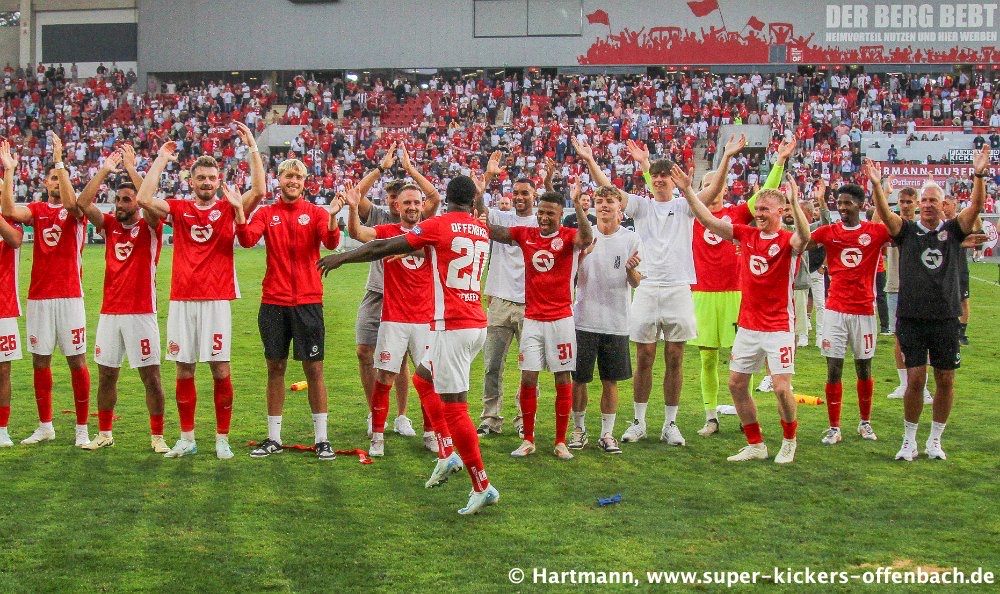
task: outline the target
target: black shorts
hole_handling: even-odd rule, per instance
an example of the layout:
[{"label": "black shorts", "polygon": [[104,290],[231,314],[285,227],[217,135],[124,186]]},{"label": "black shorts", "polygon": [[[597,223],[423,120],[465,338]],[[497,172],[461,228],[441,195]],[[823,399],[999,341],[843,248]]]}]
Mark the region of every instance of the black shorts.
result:
[{"label": "black shorts", "polygon": [[309,304],[294,306],[284,306],[262,303],[259,310],[258,325],[264,348],[265,358],[271,360],[283,360],[288,358],[290,344],[294,339],[294,359],[301,361],[322,361],[324,357],[325,327],[322,304]]},{"label": "black shorts", "polygon": [[595,333],[576,329],[577,347],[577,359],[576,370],[572,372],[572,378],[575,383],[590,383],[593,379],[594,366],[596,361],[601,381],[622,381],[632,377],[629,339],[628,335],[615,335]]},{"label": "black shorts", "polygon": [[964,267],[960,272],[959,287],[960,285],[960,298],[964,300],[969,299],[970,295],[970,274],[968,268]]},{"label": "black shorts", "polygon": [[931,367],[940,370],[952,370],[960,367],[960,326],[958,318],[938,319],[898,318],[896,322],[896,333],[905,364],[907,368],[925,366],[929,360]]}]

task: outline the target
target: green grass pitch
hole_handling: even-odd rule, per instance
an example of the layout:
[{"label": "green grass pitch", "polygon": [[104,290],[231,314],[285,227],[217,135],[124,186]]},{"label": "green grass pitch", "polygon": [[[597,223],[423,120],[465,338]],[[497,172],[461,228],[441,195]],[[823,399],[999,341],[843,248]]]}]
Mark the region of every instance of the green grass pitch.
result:
[{"label": "green grass pitch", "polygon": [[[973,264],[971,340],[957,378],[956,405],[944,438],[948,461],[893,462],[902,435],[901,401],[885,399],[897,382],[888,341],[881,337],[875,361],[876,388],[873,424],[881,439],[865,443],[852,432],[857,419],[852,365],[845,365],[844,442],[830,449],[818,443],[827,423],[825,407],[800,405],[799,448],[794,464],[781,468],[771,461],[736,465],[724,459],[745,444],[735,417],[722,417],[722,433],[706,440],[694,433],[703,423],[696,350],[688,347],[680,423],[689,445],[672,449],[654,439],[663,415],[656,389],[648,414],[653,439],[625,446],[623,456],[604,456],[593,443],[567,463],[549,454],[554,424],[552,376],[542,375],[537,455],[519,461],[508,456],[519,441],[509,431],[482,441],[483,459],[502,501],[472,519],[456,515],[470,491],[467,474],[456,475],[441,489],[422,488],[434,461],[419,439],[387,434],[387,456],[368,466],[347,455],[322,464],[310,453],[289,452],[263,460],[250,459],[245,443],[266,436],[265,369],[256,321],[264,263],[263,249],[237,251],[237,269],[244,298],[233,303],[235,400],[231,439],[237,458],[221,462],[214,457],[211,379],[206,366],[198,367],[198,431],[202,454],[172,461],[150,452],[142,388],[135,371],[123,369],[114,447],[90,453],[72,447],[73,416],[58,413],[73,406],[66,360],[53,357],[56,442],[0,450],[0,543],[0,591],[351,592],[671,591],[646,584],[645,571],[772,571],[772,567],[857,572],[881,566],[1000,570],[998,553],[996,392],[1000,295],[992,265]],[[354,321],[367,267],[353,264],[325,280],[327,335],[326,377],[330,396],[330,439],[336,449],[366,448],[365,409],[354,352]],[[25,359],[13,364],[12,438],[22,440],[36,425],[29,354]],[[532,584],[534,567],[555,571],[634,571],[638,587]],[[85,248],[84,279],[91,350],[101,297],[103,247]],[[304,392],[288,392],[283,436],[286,443],[311,441],[312,431]],[[799,351],[795,392],[822,396],[825,366],[815,346]],[[775,454],[781,441],[774,396],[757,394],[765,437]],[[173,364],[165,364],[162,373],[167,396],[166,437],[171,444],[178,436]],[[172,250],[165,248],[158,274],[161,331],[165,326]],[[505,391],[510,419],[517,384],[516,353],[509,357]],[[631,382],[623,383],[616,433],[631,420]],[[478,418],[482,380],[481,359],[472,371],[471,412]],[[32,250],[26,245],[21,257],[22,300],[26,293]],[[593,430],[601,423],[594,388],[588,421]],[[507,572],[522,567],[529,575],[524,585],[511,584]],[[419,431],[420,413],[415,391],[411,391],[409,413]],[[925,410],[918,438],[922,444],[929,432],[930,410]],[[619,504],[599,508],[596,499],[620,493]],[[289,363],[288,383],[302,379],[298,364]],[[96,410],[96,366],[92,362],[92,410]],[[856,582],[823,590],[860,589]],[[661,358],[653,377],[663,377]]]}]

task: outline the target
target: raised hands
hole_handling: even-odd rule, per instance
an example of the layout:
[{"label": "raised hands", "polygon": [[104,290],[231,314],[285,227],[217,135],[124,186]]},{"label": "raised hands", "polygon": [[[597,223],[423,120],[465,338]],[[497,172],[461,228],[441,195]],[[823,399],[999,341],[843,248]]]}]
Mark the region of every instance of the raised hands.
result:
[{"label": "raised hands", "polygon": [[684,172],[684,170],[675,163],[672,169],[670,175],[676,187],[686,194],[691,188],[692,182],[691,176]]},{"label": "raised hands", "polygon": [[649,150],[644,146],[640,145],[633,140],[629,139],[626,143],[626,148],[629,154],[634,161],[642,163],[648,161],[650,156]]},{"label": "raised hands", "polygon": [[385,155],[380,161],[379,166],[383,171],[389,170],[394,164],[396,160],[396,154],[397,142],[394,141],[389,147]]},{"label": "raised hands", "polygon": [[783,141],[779,146],[777,150],[779,157],[782,161],[786,161],[793,153],[797,145],[798,139],[796,135],[793,135],[791,139]]},{"label": "raised hands", "polygon": [[17,168],[18,164],[19,156],[11,151],[10,143],[6,140],[0,141],[0,161],[5,171],[9,172]]},{"label": "raised hands", "polygon": [[578,156],[586,161],[593,161],[593,151],[585,139],[582,143],[572,136],[570,138],[572,145]]},{"label": "raised hands", "polygon": [[724,156],[731,157],[742,150],[746,146],[747,140],[745,134],[741,134],[738,139],[734,133],[727,142],[724,148]]},{"label": "raised hands", "polygon": [[174,162],[178,160],[177,145],[175,141],[168,141],[161,146],[158,152],[158,158],[162,158],[168,161]]},{"label": "raised hands", "polygon": [[253,133],[248,126],[241,122],[235,122],[237,129],[237,133],[244,144],[247,145],[251,152],[258,150],[258,148]]},{"label": "raised hands", "polygon": [[52,138],[53,160],[56,163],[61,163],[63,160],[63,144],[60,138],[56,134],[52,134]]}]

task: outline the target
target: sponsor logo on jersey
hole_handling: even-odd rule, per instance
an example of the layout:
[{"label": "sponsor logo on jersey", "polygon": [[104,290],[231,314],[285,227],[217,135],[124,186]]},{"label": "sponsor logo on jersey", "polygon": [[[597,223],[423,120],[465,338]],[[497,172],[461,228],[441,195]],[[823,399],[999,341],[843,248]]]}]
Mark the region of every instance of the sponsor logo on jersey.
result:
[{"label": "sponsor logo on jersey", "polygon": [[414,227],[413,227],[411,231],[414,235],[421,235],[423,231],[419,225],[418,225]]},{"label": "sponsor logo on jersey", "polygon": [[752,274],[759,276],[765,274],[769,267],[767,261],[764,257],[756,255],[751,255],[749,261],[749,268]]},{"label": "sponsor logo on jersey", "polygon": [[168,354],[174,356],[178,355],[180,350],[180,346],[172,340],[168,342],[167,349]]},{"label": "sponsor logo on jersey", "polygon": [[768,248],[768,252],[767,252],[769,257],[774,257],[780,250],[780,246],[777,244],[773,244]]},{"label": "sponsor logo on jersey", "polygon": [[868,246],[871,242],[871,237],[868,233],[863,233],[858,237],[858,241],[861,246]]},{"label": "sponsor logo on jersey", "polygon": [[131,242],[124,242],[126,243],[117,244],[115,247],[115,254],[116,258],[120,261],[125,261],[132,253],[135,245]]},{"label": "sponsor logo on jersey", "polygon": [[57,226],[53,226],[42,230],[42,236],[44,243],[50,247],[54,247],[59,243],[63,229]]},{"label": "sponsor logo on jersey", "polygon": [[205,243],[213,236],[213,228],[211,224],[204,226],[192,225],[190,229],[190,233],[193,240],[199,243]]},{"label": "sponsor logo on jersey", "polygon": [[300,225],[307,225],[310,221],[310,216],[307,214],[301,214],[298,218],[297,220]]},{"label": "sponsor logo on jersey", "polygon": [[862,251],[858,248],[845,248],[840,255],[840,261],[845,267],[852,268],[856,267],[862,262]]},{"label": "sponsor logo on jersey", "polygon": [[410,255],[405,257],[400,260],[400,264],[406,268],[412,270],[416,270],[422,267],[424,263],[425,259],[423,257]]},{"label": "sponsor logo on jersey", "polygon": [[212,210],[208,216],[209,220],[209,221],[214,222],[218,220],[222,215],[221,211],[219,210]]},{"label": "sponsor logo on jersey", "polygon": [[562,249],[564,245],[562,238],[557,237],[552,240],[550,245],[553,250],[558,251]]},{"label": "sponsor logo on jersey", "polygon": [[621,265],[621,256],[616,256],[614,262],[614,266],[613,264],[614,269],[620,269]]},{"label": "sponsor logo on jersey", "polygon": [[532,264],[537,271],[542,272],[547,272],[551,270],[555,263],[555,257],[550,251],[541,250],[532,255]]},{"label": "sponsor logo on jersey", "polygon": [[703,239],[707,244],[712,245],[716,245],[720,244],[723,240],[722,238],[706,228],[703,234]]},{"label": "sponsor logo on jersey", "polygon": [[921,261],[925,267],[931,270],[935,270],[941,266],[943,262],[943,255],[941,251],[935,248],[926,248],[921,255]]}]

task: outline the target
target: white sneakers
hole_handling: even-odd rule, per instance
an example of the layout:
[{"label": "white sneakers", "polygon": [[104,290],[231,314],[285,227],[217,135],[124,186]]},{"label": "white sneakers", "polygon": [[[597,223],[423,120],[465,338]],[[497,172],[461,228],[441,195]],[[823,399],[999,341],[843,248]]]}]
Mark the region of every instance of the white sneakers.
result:
[{"label": "white sneakers", "polygon": [[512,457],[525,457],[535,453],[536,449],[535,444],[527,440],[523,440],[520,446],[510,453]]},{"label": "white sneakers", "polygon": [[941,446],[941,442],[940,438],[929,438],[925,445],[925,452],[930,459],[935,459],[946,460],[946,455]]},{"label": "white sneakers", "polygon": [[773,392],[773,382],[770,376],[766,374],[763,378],[760,383],[756,389],[756,391],[761,392]]},{"label": "white sneakers", "polygon": [[830,427],[825,433],[820,442],[824,445],[833,445],[842,441],[842,437],[841,432],[839,427]]},{"label": "white sneakers", "polygon": [[417,435],[411,421],[406,415],[398,415],[394,421],[394,432],[405,437],[413,437]]},{"label": "white sneakers", "polygon": [[779,452],[775,457],[774,462],[780,464],[784,464],[791,463],[794,459],[795,452],[797,447],[797,443],[796,439],[783,439],[782,447]]},{"label": "white sneakers", "polygon": [[646,430],[645,425],[640,423],[636,418],[624,433],[621,440],[622,442],[629,443],[637,442],[646,436]]},{"label": "white sneakers", "polygon": [[878,438],[873,429],[870,423],[871,422],[861,421],[858,426],[857,431],[862,438],[866,440],[876,441]]},{"label": "white sneakers", "polygon": [[702,429],[698,430],[698,435],[705,437],[710,436],[719,432],[720,428],[718,419],[708,419]]},{"label": "white sneakers", "polygon": [[2,427],[4,428],[0,428],[0,448],[7,447],[13,447],[14,444],[9,435],[7,427]]},{"label": "white sneakers", "polygon": [[95,438],[85,445],[79,446],[83,449],[90,450],[92,451],[100,448],[113,446],[115,442],[112,435],[99,432]]},{"label": "white sneakers", "polygon": [[151,435],[151,446],[152,450],[156,453],[164,454],[170,450],[170,449],[162,435]]},{"label": "white sneakers", "polygon": [[425,431],[423,434],[423,440],[424,448],[432,453],[437,454],[439,450],[436,435],[433,431]]},{"label": "white sneakers", "polygon": [[669,445],[674,446],[684,446],[686,442],[675,422],[671,422],[664,425],[661,431],[660,439]]},{"label": "white sneakers", "polygon": [[895,456],[895,460],[914,461],[918,456],[918,449],[916,443],[908,439],[904,438],[902,446]]},{"label": "white sneakers", "polygon": [[90,443],[88,427],[87,425],[77,425],[75,431],[75,447],[85,448]]},{"label": "white sneakers", "polygon": [[562,460],[570,460],[574,458],[573,454],[569,450],[565,443],[557,443],[554,449],[554,455]]},{"label": "white sneakers", "polygon": [[376,438],[374,437],[371,439],[369,451],[368,453],[370,457],[383,457],[385,450],[385,440],[382,438]]},{"label": "white sneakers", "polygon": [[[890,399],[901,399],[904,397],[905,389],[901,384],[892,392],[886,396]],[[933,396],[930,392],[926,386],[925,387],[923,393],[924,404],[933,404]]]},{"label": "white sneakers", "polygon": [[768,453],[766,445],[763,442],[755,444],[749,444],[741,449],[738,453],[727,458],[728,461],[735,462],[742,462],[754,460],[764,460],[768,458]]},{"label": "white sneakers", "polygon": [[234,454],[231,449],[227,436],[217,435],[216,440],[216,450],[217,458],[221,460],[225,460],[233,458]]}]

